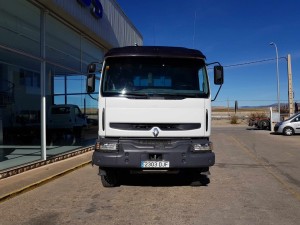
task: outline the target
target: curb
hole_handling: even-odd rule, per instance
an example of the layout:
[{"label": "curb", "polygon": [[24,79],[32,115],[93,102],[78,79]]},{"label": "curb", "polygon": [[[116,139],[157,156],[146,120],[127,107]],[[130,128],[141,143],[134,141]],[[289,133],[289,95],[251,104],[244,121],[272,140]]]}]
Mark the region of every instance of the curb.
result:
[{"label": "curb", "polygon": [[83,163],[82,163],[76,166],[54,175],[48,177],[39,181],[24,187],[20,189],[0,197],[0,203],[17,196],[23,193],[27,192],[43,185],[51,181],[67,174],[83,167],[86,166],[91,163],[91,160],[88,161]]},{"label": "curb", "polygon": [[30,163],[26,165],[10,169],[9,169],[6,171],[0,171],[0,180],[19,174],[34,169],[60,161],[80,155],[84,153],[92,151],[94,149],[93,146],[87,146],[89,147],[82,148],[78,150],[60,155],[58,155],[50,159],[43,161],[39,161],[34,163]]}]

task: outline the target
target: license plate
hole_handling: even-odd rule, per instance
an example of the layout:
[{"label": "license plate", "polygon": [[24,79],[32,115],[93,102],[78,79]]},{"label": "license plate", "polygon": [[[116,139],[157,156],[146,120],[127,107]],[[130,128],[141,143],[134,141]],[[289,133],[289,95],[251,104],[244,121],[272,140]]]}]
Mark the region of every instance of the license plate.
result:
[{"label": "license plate", "polygon": [[170,162],[168,161],[142,161],[141,164],[141,168],[169,168],[170,166]]}]

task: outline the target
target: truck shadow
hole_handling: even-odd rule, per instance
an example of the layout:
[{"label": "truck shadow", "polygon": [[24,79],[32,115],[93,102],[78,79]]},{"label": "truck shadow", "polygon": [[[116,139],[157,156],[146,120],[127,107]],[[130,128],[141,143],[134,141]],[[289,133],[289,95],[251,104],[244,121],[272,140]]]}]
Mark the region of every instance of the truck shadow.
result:
[{"label": "truck shadow", "polygon": [[210,182],[210,180],[207,175],[197,174],[199,175],[189,175],[184,173],[181,173],[177,174],[123,174],[120,180],[120,185],[123,186],[144,186],[161,187],[182,186],[207,186]]}]

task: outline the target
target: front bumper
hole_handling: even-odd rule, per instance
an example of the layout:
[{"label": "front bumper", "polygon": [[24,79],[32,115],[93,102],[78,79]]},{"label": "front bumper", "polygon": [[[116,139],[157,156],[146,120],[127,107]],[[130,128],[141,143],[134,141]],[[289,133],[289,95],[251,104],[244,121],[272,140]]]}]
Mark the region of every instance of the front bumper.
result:
[{"label": "front bumper", "polygon": [[207,151],[194,151],[193,146],[194,143],[210,142],[206,139],[199,139],[195,140],[191,139],[177,140],[157,140],[153,139],[143,140],[135,140],[130,139],[126,140],[119,140],[119,149],[115,152],[94,151],[92,158],[92,163],[102,168],[118,168],[141,169],[141,161],[165,161],[169,162],[169,169],[197,168],[201,168],[213,166],[215,162],[215,154],[211,150]]},{"label": "front bumper", "polygon": [[279,133],[283,133],[283,130],[285,126],[286,125],[282,123],[279,123],[275,124],[274,128],[274,132]]}]

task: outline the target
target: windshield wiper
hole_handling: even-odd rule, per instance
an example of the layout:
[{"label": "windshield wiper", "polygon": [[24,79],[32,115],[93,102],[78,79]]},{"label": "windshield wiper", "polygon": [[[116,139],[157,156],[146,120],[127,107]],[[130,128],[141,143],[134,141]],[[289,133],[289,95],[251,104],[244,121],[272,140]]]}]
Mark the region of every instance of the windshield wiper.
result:
[{"label": "windshield wiper", "polygon": [[139,99],[147,99],[149,97],[148,94],[142,93],[138,93],[128,92],[130,93],[125,93],[123,94],[121,93],[117,96],[122,97],[130,98]]},{"label": "windshield wiper", "polygon": [[108,95],[106,96],[115,97],[123,97],[133,99],[177,99],[182,100],[180,99],[191,98],[204,97],[207,95],[200,93],[150,93],[132,92],[128,92],[123,94],[121,93],[111,93]]},{"label": "windshield wiper", "polygon": [[148,95],[144,93],[137,93],[127,92],[123,93],[117,92],[104,92],[103,95],[105,97],[118,97],[135,98],[139,98],[144,99],[148,98]]},{"label": "windshield wiper", "polygon": [[200,97],[204,96],[200,93],[159,93],[161,94],[156,94],[158,95],[166,98],[169,99],[169,98],[173,99],[177,99],[192,98]]},{"label": "windshield wiper", "polygon": [[187,97],[191,97],[190,95],[188,96],[184,96],[176,94],[162,93],[138,93],[130,92],[128,93],[121,94],[117,95],[120,97],[124,97],[132,99],[183,99]]}]

